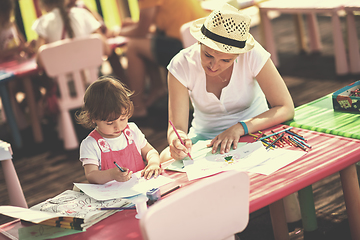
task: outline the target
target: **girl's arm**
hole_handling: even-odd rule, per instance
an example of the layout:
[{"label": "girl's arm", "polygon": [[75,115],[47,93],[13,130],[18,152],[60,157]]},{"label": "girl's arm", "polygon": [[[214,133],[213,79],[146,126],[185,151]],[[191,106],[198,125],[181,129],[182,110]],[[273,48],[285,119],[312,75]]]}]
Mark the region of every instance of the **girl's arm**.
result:
[{"label": "girl's arm", "polygon": [[185,143],[185,147],[178,138],[175,132],[170,124],[168,124],[167,138],[169,144],[171,157],[177,160],[180,160],[186,157],[188,152],[191,150],[192,143],[187,135],[188,131],[189,113],[189,96],[187,88],[183,85],[169,72],[168,75],[169,105],[169,120],[172,122],[184,143]]},{"label": "girl's arm", "polygon": [[141,175],[142,177],[143,175],[145,179],[149,179],[153,176],[156,178],[161,172],[160,161],[160,157],[158,152],[148,143],[141,149],[142,158],[143,157],[147,162],[147,166],[142,170]]},{"label": "girl's arm", "polygon": [[[293,118],[294,114],[294,105],[290,94],[284,81],[277,70],[272,61],[268,59],[263,68],[256,77],[260,87],[264,93],[266,98],[270,105],[270,109],[267,111],[259,115],[244,121],[248,129],[249,133],[255,132],[259,130],[268,128],[289,120]],[[240,136],[244,135],[244,127],[239,123],[237,123],[213,139],[209,145],[213,147],[212,153],[215,153],[219,145],[220,147],[220,153],[224,153],[229,151],[231,146],[236,149]]]},{"label": "girl's arm", "polygon": [[130,170],[126,168],[122,168],[127,171],[121,172],[117,167],[105,170],[99,170],[97,165],[93,164],[85,164],[84,167],[85,175],[89,183],[96,184],[104,184],[110,181],[115,180],[119,182],[123,182],[127,181],[131,178],[132,172],[133,171],[128,171]]}]

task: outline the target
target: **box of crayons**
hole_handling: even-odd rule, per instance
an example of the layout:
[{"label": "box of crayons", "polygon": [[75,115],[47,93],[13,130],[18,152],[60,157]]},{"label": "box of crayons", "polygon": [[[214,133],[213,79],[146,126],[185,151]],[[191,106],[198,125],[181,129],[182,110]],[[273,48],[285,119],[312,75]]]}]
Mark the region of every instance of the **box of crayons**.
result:
[{"label": "box of crayons", "polygon": [[360,113],[360,80],[359,80],[333,93],[332,97],[333,107],[335,111],[343,111],[347,112]]}]

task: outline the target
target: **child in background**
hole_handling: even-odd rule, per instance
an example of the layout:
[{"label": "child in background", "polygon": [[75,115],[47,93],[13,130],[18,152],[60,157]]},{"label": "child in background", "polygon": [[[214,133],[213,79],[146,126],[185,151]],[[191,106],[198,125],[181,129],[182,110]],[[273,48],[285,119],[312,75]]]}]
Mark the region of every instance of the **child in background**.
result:
[{"label": "child in background", "polygon": [[14,20],[13,12],[14,10],[14,4],[13,0],[2,0],[0,3],[0,62],[7,61],[24,57],[30,56],[34,54],[34,42],[29,42],[31,43],[26,42],[24,36],[20,32]]},{"label": "child in background", "polygon": [[[81,112],[76,115],[77,122],[87,128],[95,128],[82,142],[80,146],[80,160],[84,167],[86,178],[90,183],[103,184],[112,180],[121,182],[128,181],[131,177],[132,173],[142,170],[141,175],[146,179],[157,176],[161,173],[159,153],[147,142],[144,135],[135,123],[127,122],[133,112],[133,105],[130,99],[132,93],[119,81],[111,77],[106,76],[99,79],[91,84],[87,89],[84,96],[84,105]],[[125,171],[123,172],[116,166],[114,162],[121,166]],[[147,163],[145,165],[144,158]]]},{"label": "child in background", "polygon": [[54,42],[65,38],[86,37],[94,33],[100,34],[104,44],[104,54],[108,56],[111,52],[110,46],[106,43],[106,39],[100,30],[101,24],[95,19],[91,13],[84,9],[80,8],[73,8],[67,9],[65,0],[40,0],[40,7],[47,12],[35,21],[31,28],[39,35],[37,45],[38,49],[41,45]]},{"label": "child in background", "polygon": [[[24,37],[19,30],[14,20],[13,12],[15,7],[14,0],[1,0],[0,3],[0,62],[5,62],[24,59],[30,57],[34,54],[34,49],[35,41],[31,42],[26,42]],[[17,125],[21,130],[29,126],[29,123],[27,122],[24,109],[20,106],[21,102],[16,99],[16,95],[22,91],[22,85],[19,78],[8,82],[8,86],[9,97],[15,117]]]}]

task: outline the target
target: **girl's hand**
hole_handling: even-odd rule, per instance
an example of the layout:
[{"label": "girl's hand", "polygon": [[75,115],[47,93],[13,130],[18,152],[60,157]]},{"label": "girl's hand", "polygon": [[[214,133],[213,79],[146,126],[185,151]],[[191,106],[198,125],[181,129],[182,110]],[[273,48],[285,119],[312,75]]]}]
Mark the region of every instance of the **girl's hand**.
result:
[{"label": "girl's hand", "polygon": [[192,143],[190,139],[184,139],[183,141],[185,145],[185,146],[183,145],[179,139],[174,139],[176,140],[173,140],[172,144],[169,144],[171,157],[175,159],[176,160],[181,160],[188,156],[188,152],[190,152],[192,145]]},{"label": "girl's hand", "polygon": [[150,179],[153,175],[155,179],[157,177],[158,177],[161,172],[161,168],[160,168],[159,164],[155,163],[152,164],[150,163],[142,170],[141,175],[143,177],[146,179]]},{"label": "girl's hand", "polygon": [[243,135],[244,131],[242,126],[238,123],[229,128],[214,138],[207,146],[207,147],[211,147],[212,145],[212,151],[213,155],[217,150],[219,146],[220,148],[220,154],[223,154],[229,152],[232,145],[233,145],[233,149],[236,149],[241,136]]},{"label": "girl's hand", "polygon": [[115,167],[110,170],[111,178],[119,182],[125,182],[129,180],[132,176],[132,174],[133,172],[128,169],[124,167],[122,168],[126,171],[125,172],[121,172],[119,168]]}]

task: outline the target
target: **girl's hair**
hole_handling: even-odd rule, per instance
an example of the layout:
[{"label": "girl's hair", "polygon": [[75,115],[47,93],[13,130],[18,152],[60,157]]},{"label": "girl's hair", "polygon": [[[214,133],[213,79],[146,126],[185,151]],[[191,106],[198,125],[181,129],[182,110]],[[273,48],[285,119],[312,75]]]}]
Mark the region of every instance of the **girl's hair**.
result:
[{"label": "girl's hair", "polygon": [[134,93],[125,87],[126,86],[118,80],[112,77],[108,76],[103,76],[89,86],[85,92],[84,99],[84,104],[80,113],[76,115],[77,122],[87,128],[94,128],[95,124],[92,120],[111,121],[117,119],[122,115],[126,115],[130,118],[132,116],[134,109],[133,104],[129,97]]},{"label": "girl's hair", "polygon": [[11,21],[11,17],[13,13],[14,5],[14,0],[1,0],[0,3],[0,28],[4,27]]},{"label": "girl's hair", "polygon": [[41,0],[42,4],[50,8],[58,8],[60,12],[63,21],[64,27],[64,28],[70,39],[75,37],[74,32],[71,26],[71,23],[66,6],[65,5],[65,0]]}]

